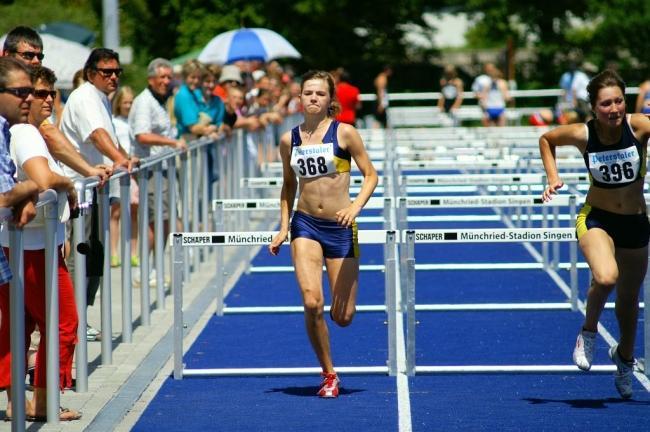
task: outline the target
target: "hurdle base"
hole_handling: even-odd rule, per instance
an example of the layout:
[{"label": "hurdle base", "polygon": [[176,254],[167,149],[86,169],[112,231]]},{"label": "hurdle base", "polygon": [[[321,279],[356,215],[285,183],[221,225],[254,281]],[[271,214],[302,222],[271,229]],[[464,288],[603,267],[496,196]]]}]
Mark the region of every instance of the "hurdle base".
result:
[{"label": "hurdle base", "polygon": [[[199,376],[283,376],[316,375],[321,373],[322,369],[318,367],[289,367],[285,368],[225,368],[203,369],[183,369],[182,374],[183,377]],[[336,368],[337,374],[388,375],[389,371],[387,366],[361,366],[359,367],[340,367]]]},{"label": "hurdle base", "polygon": [[[516,373],[521,374],[556,373],[560,374],[575,373],[586,373],[574,365],[468,365],[464,366],[416,366],[415,369],[416,374],[508,374]],[[612,373],[616,371],[616,365],[595,365],[590,368],[590,373]]]}]

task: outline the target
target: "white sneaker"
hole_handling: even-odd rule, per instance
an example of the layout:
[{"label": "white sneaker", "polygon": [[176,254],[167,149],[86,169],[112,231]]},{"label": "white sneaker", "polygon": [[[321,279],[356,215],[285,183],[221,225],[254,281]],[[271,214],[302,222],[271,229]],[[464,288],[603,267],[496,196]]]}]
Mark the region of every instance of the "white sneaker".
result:
[{"label": "white sneaker", "polygon": [[629,363],[624,361],[620,356],[618,352],[618,345],[613,345],[609,351],[609,356],[613,363],[617,366],[617,370],[614,374],[615,385],[620,395],[623,399],[627,399],[631,398],[633,393],[632,386],[632,380],[635,361]]},{"label": "white sneaker", "polygon": [[592,363],[596,337],[597,333],[583,330],[578,334],[573,354],[573,360],[578,368],[584,371],[590,370]]},{"label": "white sneaker", "polygon": [[86,326],[87,330],[87,341],[97,341],[101,340],[101,332],[98,330],[94,328],[89,325]]}]

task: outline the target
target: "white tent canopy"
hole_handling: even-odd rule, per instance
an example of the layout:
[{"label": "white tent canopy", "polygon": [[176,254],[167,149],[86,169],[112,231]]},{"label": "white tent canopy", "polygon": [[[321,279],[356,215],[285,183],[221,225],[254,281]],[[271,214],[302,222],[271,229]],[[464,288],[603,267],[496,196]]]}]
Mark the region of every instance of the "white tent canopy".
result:
[{"label": "white tent canopy", "polygon": [[[43,41],[43,52],[44,54],[43,65],[53,70],[58,78],[55,87],[62,89],[72,89],[72,79],[77,70],[82,69],[87,59],[91,52],[91,49],[79,43],[48,34],[40,34]],[[0,46],[4,46],[5,34],[0,39]]]}]

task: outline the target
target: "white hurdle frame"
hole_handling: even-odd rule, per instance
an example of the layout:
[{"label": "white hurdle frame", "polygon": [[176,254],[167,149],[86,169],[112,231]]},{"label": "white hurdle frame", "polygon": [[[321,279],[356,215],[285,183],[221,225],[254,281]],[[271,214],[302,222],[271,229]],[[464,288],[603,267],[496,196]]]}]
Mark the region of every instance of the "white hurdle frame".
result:
[{"label": "white hurdle frame", "polygon": [[[250,231],[248,232],[187,232],[170,234],[172,288],[174,308],[173,344],[174,366],[173,375],[174,379],[181,379],[185,376],[257,376],[280,375],[297,375],[312,374],[321,372],[319,367],[261,368],[233,368],[187,369],[183,363],[183,295],[182,291],[185,254],[184,247],[227,246],[250,246],[269,245],[276,231]],[[385,304],[388,326],[388,357],[386,366],[363,366],[337,367],[337,373],[374,374],[387,374],[391,376],[397,376],[397,300],[396,296],[397,272],[396,260],[398,233],[384,230],[358,230],[358,244],[384,244],[385,289],[386,293]]]},{"label": "white hurdle frame", "polygon": [[[454,373],[461,372],[468,373],[517,372],[522,373],[545,372],[567,372],[580,371],[576,366],[539,365],[473,366],[417,366],[415,360],[415,335],[416,321],[415,314],[416,310],[415,299],[415,243],[476,243],[511,242],[550,242],[571,241],[575,247],[576,241],[576,236],[574,228],[532,228],[524,229],[516,228],[514,229],[464,229],[460,230],[434,229],[412,230],[402,231],[402,252],[405,256],[401,259],[405,266],[406,300],[406,312],[407,318],[406,333],[406,359],[407,375],[413,376],[417,373]],[[539,309],[528,303],[526,304],[513,304],[499,309],[516,310],[569,310],[569,303],[542,304]],[[571,289],[571,308],[577,310],[577,282]],[[615,370],[615,366],[601,366],[591,369],[595,371],[608,372]],[[464,305],[463,310],[486,310],[480,307],[474,308],[470,305]],[[570,270],[572,274],[577,272],[575,260],[573,261]],[[447,310],[440,307],[436,309],[417,308],[421,310]]]},{"label": "white hurdle frame", "polygon": [[[225,212],[269,211],[280,211],[280,200],[273,198],[268,199],[215,199],[212,203],[213,219],[214,223],[213,229],[217,232],[226,232]],[[225,284],[225,261],[222,253],[216,253],[216,260],[217,275],[216,280],[217,289],[216,302],[216,314],[221,316],[225,313],[246,313],[247,308],[239,308],[239,310],[227,310],[224,301],[226,294],[224,290]],[[383,209],[381,220],[384,230],[390,230],[392,226],[391,221],[392,209],[394,205],[393,199],[389,197],[370,197],[363,209]],[[377,222],[377,218],[360,216],[356,218],[357,223],[370,222]],[[282,312],[302,312],[302,308],[283,308]],[[373,311],[377,308],[360,306],[358,311]],[[293,268],[282,269],[293,272]],[[250,266],[246,271],[251,271]],[[271,312],[270,307],[266,312]],[[384,270],[383,266],[380,270]]]}]

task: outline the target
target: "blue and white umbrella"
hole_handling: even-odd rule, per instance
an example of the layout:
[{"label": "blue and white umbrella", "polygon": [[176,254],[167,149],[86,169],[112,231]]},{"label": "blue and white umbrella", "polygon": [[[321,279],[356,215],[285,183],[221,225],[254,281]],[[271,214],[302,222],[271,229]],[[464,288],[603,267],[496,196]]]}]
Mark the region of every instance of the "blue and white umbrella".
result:
[{"label": "blue and white umbrella", "polygon": [[229,31],[218,35],[211,40],[200,53],[198,60],[204,63],[226,64],[241,60],[255,60],[268,61],[273,59],[289,57],[294,58],[301,58],[300,53],[283,37],[274,31],[262,28],[241,28],[243,29]]}]

